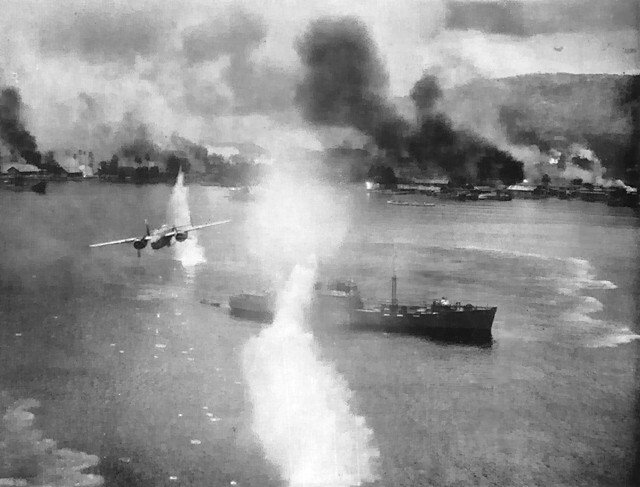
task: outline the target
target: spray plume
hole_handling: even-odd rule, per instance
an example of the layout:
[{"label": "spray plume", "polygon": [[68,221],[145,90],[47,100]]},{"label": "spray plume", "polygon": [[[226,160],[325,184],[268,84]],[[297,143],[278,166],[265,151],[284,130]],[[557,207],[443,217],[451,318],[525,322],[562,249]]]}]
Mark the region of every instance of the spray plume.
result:
[{"label": "spray plume", "polygon": [[[191,218],[188,200],[188,188],[184,184],[184,173],[180,170],[171,194],[168,206],[167,217],[170,223],[177,226],[191,225]],[[196,233],[191,233],[188,239],[183,242],[174,245],[174,253],[175,259],[179,261],[185,269],[192,270],[196,266],[206,262],[203,248],[199,245]]]},{"label": "spray plume", "polygon": [[253,429],[262,444],[267,458],[277,466],[290,486],[319,486],[346,487],[375,479],[373,465],[379,453],[372,445],[373,433],[367,426],[365,420],[351,411],[352,394],[346,382],[330,364],[321,359],[320,352],[305,322],[305,313],[311,303],[318,259],[327,257],[336,250],[346,230],[344,210],[334,203],[339,199],[325,187],[300,173],[309,169],[292,166],[283,171],[282,164],[274,164],[274,170],[261,189],[255,213],[248,220],[248,236],[259,235],[249,243],[267,272],[282,276],[274,322],[246,344],[243,354],[243,368],[253,409]]},{"label": "spray plume", "polygon": [[348,406],[351,394],[346,383],[330,365],[319,360],[319,353],[310,333],[304,333],[301,325],[304,314],[302,303],[308,303],[311,299],[315,272],[313,266],[299,266],[294,269],[284,290],[280,296],[274,324],[248,343],[244,353],[245,372],[249,378],[249,394],[254,407],[254,430],[262,442],[268,459],[280,467],[283,476],[291,486],[330,486],[335,487],[356,485],[375,479],[371,463],[379,454],[371,445],[372,431],[366,426],[364,418],[353,414]]}]

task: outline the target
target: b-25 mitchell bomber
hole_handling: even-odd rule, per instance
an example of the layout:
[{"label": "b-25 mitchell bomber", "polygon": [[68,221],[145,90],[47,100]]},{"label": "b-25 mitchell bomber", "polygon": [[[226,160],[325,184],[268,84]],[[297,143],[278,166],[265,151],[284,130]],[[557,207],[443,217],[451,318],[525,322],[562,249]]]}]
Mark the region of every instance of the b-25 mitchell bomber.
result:
[{"label": "b-25 mitchell bomber", "polygon": [[128,243],[133,243],[133,246],[137,251],[139,258],[142,250],[150,243],[152,249],[156,250],[171,245],[172,237],[178,242],[184,242],[188,237],[189,232],[208,227],[224,224],[232,220],[225,220],[223,221],[214,222],[192,226],[173,226],[163,225],[158,229],[150,230],[148,223],[145,220],[146,230],[146,234],[141,237],[133,237],[101,243],[93,244],[89,247],[94,248],[112,245]]}]

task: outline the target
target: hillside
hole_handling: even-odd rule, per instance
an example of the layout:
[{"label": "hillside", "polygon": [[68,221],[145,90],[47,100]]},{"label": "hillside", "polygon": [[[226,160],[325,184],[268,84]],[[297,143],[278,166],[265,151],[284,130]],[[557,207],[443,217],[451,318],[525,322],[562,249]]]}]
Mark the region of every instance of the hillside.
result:
[{"label": "hillside", "polygon": [[444,92],[439,108],[451,117],[455,124],[466,127],[498,143],[505,142],[511,145],[536,146],[545,155],[551,148],[565,153],[572,144],[579,144],[592,150],[601,161],[610,177],[623,178],[632,158],[627,157],[632,135],[632,126],[629,115],[621,108],[621,101],[632,77],[623,75],[533,74],[494,80],[480,79]]}]

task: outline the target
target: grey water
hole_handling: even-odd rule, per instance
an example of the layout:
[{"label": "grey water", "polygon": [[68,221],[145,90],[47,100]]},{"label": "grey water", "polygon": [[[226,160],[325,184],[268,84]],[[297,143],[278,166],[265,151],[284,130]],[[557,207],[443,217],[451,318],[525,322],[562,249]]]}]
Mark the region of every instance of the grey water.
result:
[{"label": "grey water", "polygon": [[[637,454],[639,318],[636,302],[639,290],[638,215],[631,210],[578,201],[449,202],[432,199],[434,207],[388,206],[385,197],[367,194],[359,185],[332,189],[335,202],[343,207],[350,223],[338,249],[319,263],[320,278],[353,278],[370,304],[390,298],[390,276],[397,273],[399,301],[426,302],[439,298],[498,307],[490,344],[447,343],[409,336],[351,332],[339,323],[316,323],[312,331],[319,355],[348,384],[350,408],[367,421],[378,453],[372,485],[629,485]],[[280,486],[288,483],[252,429],[253,408],[242,366],[242,350],[263,325],[230,317],[224,305],[232,293],[267,289],[274,279],[251,251],[249,242],[261,238],[251,216],[259,202],[230,202],[222,188],[189,185],[188,202],[193,224],[232,218],[230,225],[201,230],[196,244],[205,259],[187,260],[172,248],[144,252],[140,260],[131,246],[89,249],[90,243],[144,234],[144,219],[157,227],[166,222],[172,187],[82,183],[51,184],[47,195],[0,193],[2,231],[0,238],[0,405],[5,409],[4,428],[21,447],[9,460],[0,458],[0,477],[27,478],[35,486],[44,478],[38,441],[48,437],[67,460],[47,472],[63,485],[71,479],[89,485]],[[82,466],[93,476],[78,476]]]}]

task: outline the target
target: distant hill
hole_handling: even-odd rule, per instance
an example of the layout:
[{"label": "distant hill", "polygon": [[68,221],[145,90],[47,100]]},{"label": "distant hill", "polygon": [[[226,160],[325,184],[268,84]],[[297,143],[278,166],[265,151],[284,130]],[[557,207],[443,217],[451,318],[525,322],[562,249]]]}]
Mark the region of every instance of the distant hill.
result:
[{"label": "distant hill", "polygon": [[621,101],[632,77],[625,75],[590,75],[557,73],[559,74],[532,74],[493,80],[479,79],[462,86],[444,91],[439,108],[447,113],[457,125],[462,125],[494,141],[505,137],[511,145],[536,145],[544,154],[552,149],[564,152],[573,144],[580,144],[592,150],[608,170],[607,175],[621,179],[625,174],[625,165],[629,165],[628,149],[631,141],[633,128],[628,115],[622,108]]}]

